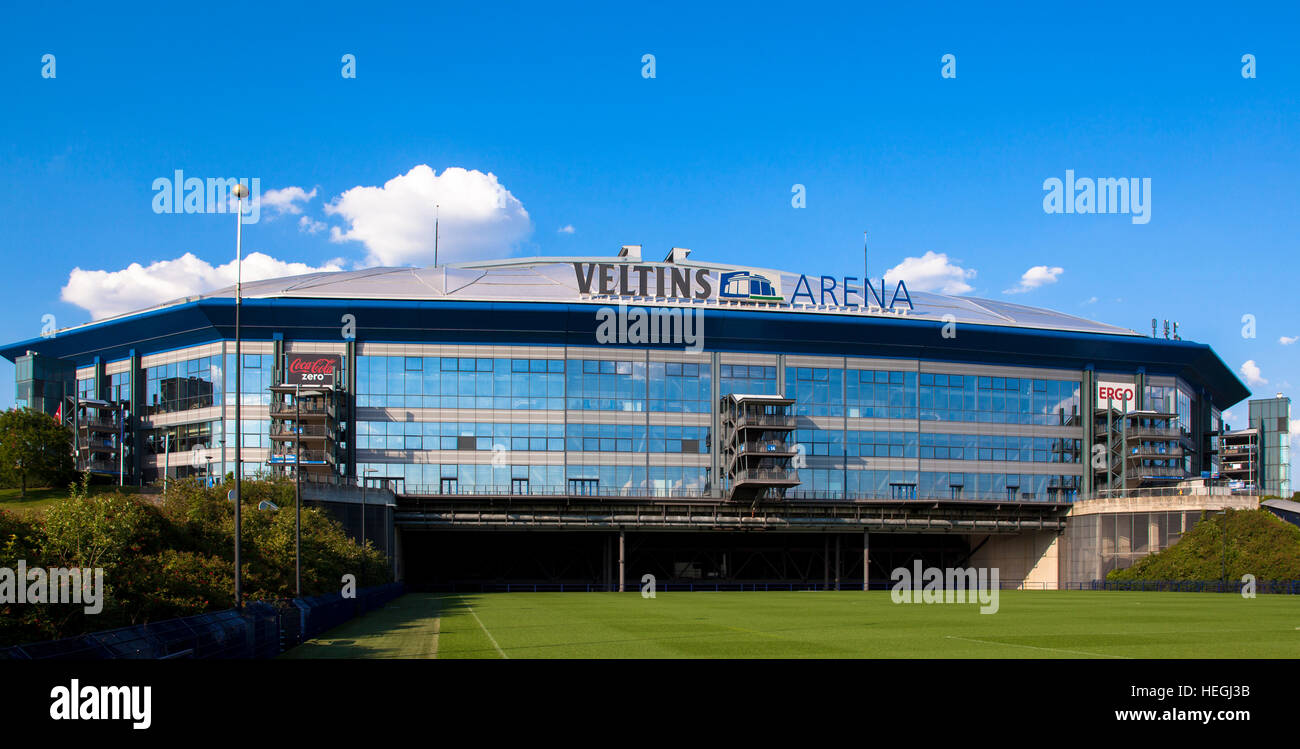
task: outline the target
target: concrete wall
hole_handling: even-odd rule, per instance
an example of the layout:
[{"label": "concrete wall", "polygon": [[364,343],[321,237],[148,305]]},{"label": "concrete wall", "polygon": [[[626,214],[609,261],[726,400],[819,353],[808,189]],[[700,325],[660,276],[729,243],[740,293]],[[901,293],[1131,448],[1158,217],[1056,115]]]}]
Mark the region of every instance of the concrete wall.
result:
[{"label": "concrete wall", "polygon": [[[1045,589],[1056,589],[1058,582],[1058,564],[1059,534],[1052,531],[1026,531],[1015,535],[999,535],[990,537],[972,556],[969,565],[976,567],[998,568],[1000,583],[1004,588]],[[972,548],[980,544],[982,537],[973,535],[970,540]]]}]

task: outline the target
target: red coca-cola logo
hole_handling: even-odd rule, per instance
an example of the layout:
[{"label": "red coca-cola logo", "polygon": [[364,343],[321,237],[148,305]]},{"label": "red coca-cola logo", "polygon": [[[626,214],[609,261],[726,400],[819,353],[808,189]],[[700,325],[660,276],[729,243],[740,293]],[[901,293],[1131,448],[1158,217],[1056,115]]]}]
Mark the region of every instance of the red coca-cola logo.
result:
[{"label": "red coca-cola logo", "polygon": [[314,360],[304,359],[292,359],[289,364],[288,368],[290,373],[299,374],[322,374],[331,375],[334,373],[335,361],[333,358],[319,358]]}]

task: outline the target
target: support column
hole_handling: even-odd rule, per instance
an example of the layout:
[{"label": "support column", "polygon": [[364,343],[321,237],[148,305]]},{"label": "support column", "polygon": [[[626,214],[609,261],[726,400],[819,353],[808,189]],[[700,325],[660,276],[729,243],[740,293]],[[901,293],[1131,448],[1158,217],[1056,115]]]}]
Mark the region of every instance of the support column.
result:
[{"label": "support column", "polygon": [[830,561],[829,538],[828,534],[823,536],[824,544],[823,556],[824,566],[824,571],[823,590],[829,589],[830,581]]},{"label": "support column", "polygon": [[863,591],[869,591],[869,531],[864,530],[863,535]]},{"label": "support column", "polygon": [[840,551],[841,539],[838,533],[835,537],[834,577],[834,589],[838,592],[840,589],[841,563]]},{"label": "support column", "polygon": [[619,555],[618,566],[619,570],[618,589],[620,593],[625,592],[625,531],[619,530]]}]

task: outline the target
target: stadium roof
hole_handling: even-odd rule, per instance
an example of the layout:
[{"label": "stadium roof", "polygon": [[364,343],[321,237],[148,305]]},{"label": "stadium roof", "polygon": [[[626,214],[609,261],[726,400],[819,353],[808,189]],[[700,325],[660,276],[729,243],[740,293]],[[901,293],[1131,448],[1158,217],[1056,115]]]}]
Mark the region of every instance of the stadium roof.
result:
[{"label": "stadium roof", "polygon": [[[610,297],[581,294],[573,264],[626,263],[627,259],[604,257],[534,257],[425,267],[379,267],[351,271],[321,272],[242,283],[242,298],[272,298],[514,302],[609,303]],[[1131,330],[1050,310],[1001,301],[908,290],[913,307],[905,316],[912,319],[1131,336],[1140,335]],[[743,271],[779,278],[787,303],[764,306],[787,311],[839,314],[868,314],[861,306],[789,303],[798,285],[800,274],[740,266],[679,260],[675,263],[634,262],[646,266],[674,266],[720,272]],[[140,312],[211,298],[234,298],[234,286],[200,295],[174,300]],[[673,304],[672,300],[646,298],[644,303]],[[816,275],[808,274],[813,292],[819,292]],[[709,299],[705,306],[733,306]],[[834,289],[835,299],[840,300],[842,289]],[[636,297],[614,297],[636,303]],[[682,302],[687,306],[699,306],[699,302]]]},{"label": "stadium roof", "polygon": [[[646,305],[700,309],[709,314],[708,342],[711,350],[896,358],[912,358],[1118,372],[1141,369],[1152,375],[1174,375],[1208,391],[1221,410],[1249,396],[1250,392],[1206,343],[1149,338],[1134,331],[1048,310],[1005,302],[910,291],[911,309],[815,304],[811,293],[795,294],[800,289],[842,286],[846,279],[687,261],[686,250],[675,249],[664,263],[640,262],[639,251],[625,257],[537,257],[421,268],[382,268],[309,274],[243,283],[242,328],[246,339],[338,340],[340,320],[353,315],[360,340],[374,342],[589,346],[597,341],[597,315],[585,314],[592,305]],[[0,347],[0,354],[11,361],[30,351],[86,365],[97,359],[104,362],[234,337],[234,288],[228,288],[73,327]],[[611,272],[600,265],[632,266],[611,271],[615,277],[648,265],[640,282],[658,292],[655,276],[688,276],[699,293],[686,299],[594,293]],[[949,335],[948,323],[959,323],[959,335]],[[744,284],[748,295],[731,292]],[[861,282],[851,276],[856,295]]]}]

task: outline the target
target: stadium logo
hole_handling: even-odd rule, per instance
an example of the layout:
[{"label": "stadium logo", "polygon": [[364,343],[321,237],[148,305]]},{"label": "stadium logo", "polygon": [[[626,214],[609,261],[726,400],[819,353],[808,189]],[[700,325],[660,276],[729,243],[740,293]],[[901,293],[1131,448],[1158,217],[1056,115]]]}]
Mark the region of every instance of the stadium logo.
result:
[{"label": "stadium logo", "polygon": [[906,284],[900,278],[891,290],[881,278],[878,288],[870,279],[861,281],[855,276],[811,276],[819,282],[815,290],[806,274],[800,274],[788,301],[783,293],[780,280],[749,270],[717,272],[716,285],[714,271],[703,268],[617,263],[574,263],[574,267],[578,295],[610,297],[617,296],[693,300],[720,299],[768,304],[779,303],[800,304],[805,297],[808,305],[858,307],[901,314],[914,309]]},{"label": "stadium logo", "polygon": [[999,568],[950,568],[942,569],[935,567],[922,568],[921,560],[916,559],[911,570],[905,567],[895,568],[890,575],[894,585],[890,592],[893,603],[981,603],[980,614],[995,614],[999,607]]},{"label": "stadium logo", "polygon": [[718,297],[732,299],[747,299],[752,301],[769,302],[784,302],[784,297],[779,291],[779,284],[762,275],[745,271],[720,273]]}]

